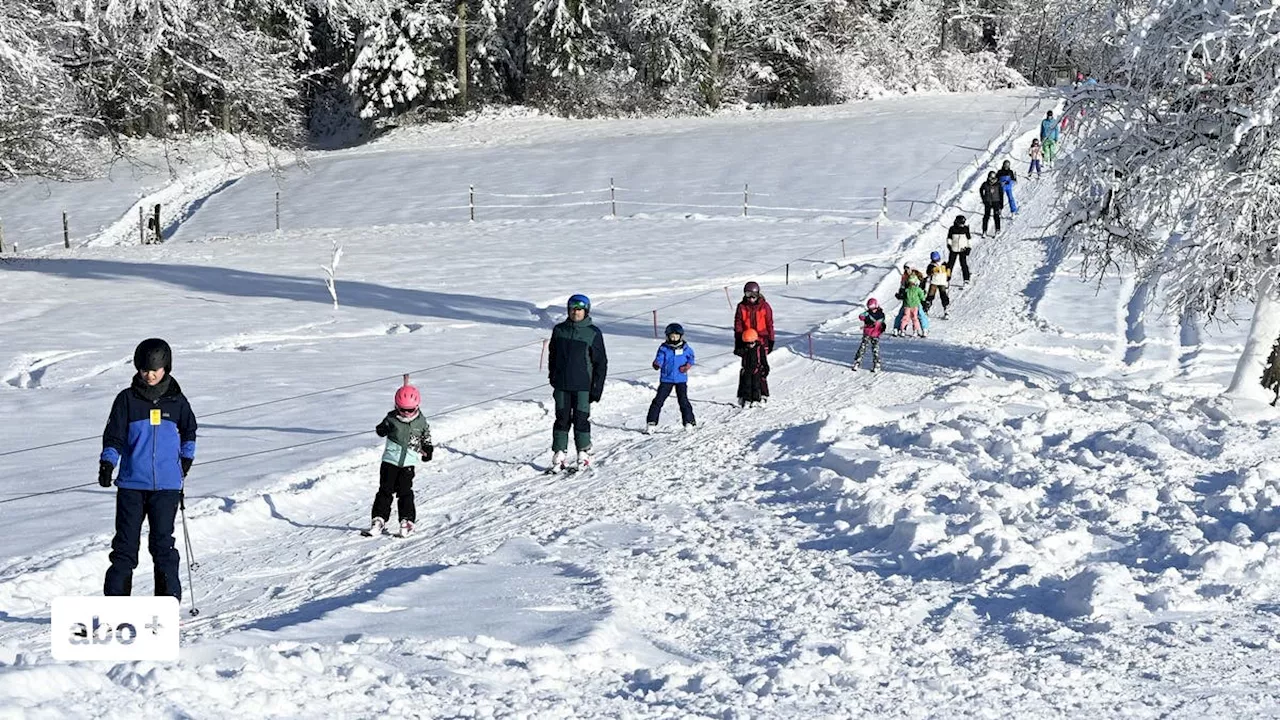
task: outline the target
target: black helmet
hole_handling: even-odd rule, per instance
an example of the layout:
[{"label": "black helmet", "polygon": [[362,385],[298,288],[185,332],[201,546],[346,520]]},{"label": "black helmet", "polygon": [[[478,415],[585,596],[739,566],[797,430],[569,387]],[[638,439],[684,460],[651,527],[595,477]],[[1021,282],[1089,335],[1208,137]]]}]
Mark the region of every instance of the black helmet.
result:
[{"label": "black helmet", "polygon": [[753,293],[760,294],[760,288],[759,284],[755,281],[749,281],[744,285],[743,292],[745,294]]},{"label": "black helmet", "polygon": [[1046,118],[1053,118],[1054,114],[1052,110],[1048,110],[1046,114]]},{"label": "black helmet", "polygon": [[685,334],[682,326],[678,323],[669,323],[664,330],[664,335],[669,336],[673,334],[682,336]]},{"label": "black helmet", "polygon": [[955,220],[955,225],[967,225],[967,220],[966,216],[962,215],[958,215]]},{"label": "black helmet", "polygon": [[139,343],[134,352],[134,366],[139,371],[154,370],[163,368],[168,375],[172,370],[172,350],[165,340],[157,338],[150,338]]}]

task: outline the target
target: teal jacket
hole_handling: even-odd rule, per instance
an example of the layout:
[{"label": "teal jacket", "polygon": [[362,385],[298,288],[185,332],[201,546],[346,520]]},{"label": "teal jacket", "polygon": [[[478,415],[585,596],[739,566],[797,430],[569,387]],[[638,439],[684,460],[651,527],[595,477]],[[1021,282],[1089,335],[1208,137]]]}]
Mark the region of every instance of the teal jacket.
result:
[{"label": "teal jacket", "polygon": [[390,411],[375,431],[387,439],[382,462],[401,467],[414,466],[431,442],[429,425],[420,412],[408,421],[401,419],[396,411]]}]

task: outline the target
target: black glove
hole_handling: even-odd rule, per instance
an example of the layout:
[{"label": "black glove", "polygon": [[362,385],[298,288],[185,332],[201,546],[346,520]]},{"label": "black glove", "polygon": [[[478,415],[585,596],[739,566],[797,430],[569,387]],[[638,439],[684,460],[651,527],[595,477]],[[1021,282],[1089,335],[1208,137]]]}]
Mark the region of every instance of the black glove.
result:
[{"label": "black glove", "polygon": [[773,339],[769,339],[767,347],[766,354],[773,353],[775,343]]},{"label": "black glove", "polygon": [[602,390],[592,389],[589,393],[589,402],[600,402],[602,394]]},{"label": "black glove", "polygon": [[652,363],[652,368],[657,371],[661,371],[661,365],[657,362],[656,361]]},{"label": "black glove", "polygon": [[193,463],[193,459],[191,458],[181,457],[180,461],[182,469],[182,474],[184,479],[186,478]]},{"label": "black glove", "polygon": [[428,462],[432,460],[434,448],[433,444],[428,444],[424,446],[423,445],[421,458],[423,462]]},{"label": "black glove", "polygon": [[112,475],[115,467],[108,461],[104,460],[100,460],[98,478],[98,483],[103,487],[110,487],[112,483]]},{"label": "black glove", "polygon": [[384,420],[375,427],[375,433],[380,437],[385,437],[391,433],[391,427],[388,421]]}]

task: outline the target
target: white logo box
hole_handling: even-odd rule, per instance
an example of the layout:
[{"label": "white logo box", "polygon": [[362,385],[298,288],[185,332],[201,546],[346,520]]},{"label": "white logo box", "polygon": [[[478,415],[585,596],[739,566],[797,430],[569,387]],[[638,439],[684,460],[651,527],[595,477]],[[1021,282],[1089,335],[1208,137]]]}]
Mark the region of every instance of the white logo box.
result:
[{"label": "white logo box", "polygon": [[178,659],[180,603],[175,597],[99,597],[61,597],[53,599],[51,614],[52,656],[59,661],[135,661],[139,660],[174,661]]}]

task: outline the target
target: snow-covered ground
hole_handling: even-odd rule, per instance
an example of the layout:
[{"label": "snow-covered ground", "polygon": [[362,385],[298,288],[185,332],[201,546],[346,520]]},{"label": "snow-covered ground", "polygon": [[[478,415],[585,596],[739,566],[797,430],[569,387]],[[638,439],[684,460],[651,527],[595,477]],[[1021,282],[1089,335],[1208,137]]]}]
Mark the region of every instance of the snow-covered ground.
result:
[{"label": "snow-covered ground", "polygon": [[[1034,122],[1053,99],[1006,95],[917,98],[734,117],[610,122],[522,119],[408,132],[363,149],[313,157],[309,173],[248,174],[221,188],[166,188],[182,219],[166,245],[138,247],[105,233],[88,248],[36,250],[0,267],[7,369],[0,381],[0,408],[11,421],[1,448],[0,717],[310,716],[345,717],[1242,717],[1280,714],[1274,663],[1280,583],[1280,469],[1274,419],[1233,420],[1218,400],[1245,329],[1196,325],[1143,307],[1151,291],[1122,276],[1082,285],[1073,259],[1053,253],[1053,174],[1019,184],[1023,212],[996,238],[976,239],[975,278],[925,340],[885,339],[885,374],[850,373],[861,303],[872,294],[892,304],[893,268],[925,260],[958,210],[977,220],[976,180],[1008,156],[1019,169]],[[153,334],[174,342],[175,371],[202,422],[198,458],[188,485],[188,520],[198,566],[188,596],[202,611],[185,625],[179,663],[55,663],[48,652],[50,598],[99,593],[111,531],[112,493],[93,484],[99,435],[112,395],[129,380],[132,345]],[[588,293],[610,349],[611,379],[595,413],[596,471],[547,479],[551,414],[540,348],[571,292]],[[420,534],[407,540],[363,538],[381,449],[372,430],[406,371],[422,390],[440,451],[417,479]],[[781,330],[767,408],[738,410],[729,302],[747,278],[762,283]],[[681,433],[669,402],[659,435],[641,433],[652,389],[655,321],[684,323],[701,361],[690,383],[700,428]],[[321,271],[341,245],[335,311]],[[466,185],[477,185],[477,223],[466,222]],[[282,191],[282,233],[273,232],[275,191]],[[609,178],[619,186],[616,218],[608,204]],[[144,555],[137,590],[151,589]],[[875,223],[885,188],[890,212]],[[742,218],[742,184],[753,196]]]}]

